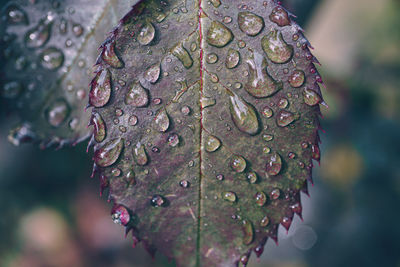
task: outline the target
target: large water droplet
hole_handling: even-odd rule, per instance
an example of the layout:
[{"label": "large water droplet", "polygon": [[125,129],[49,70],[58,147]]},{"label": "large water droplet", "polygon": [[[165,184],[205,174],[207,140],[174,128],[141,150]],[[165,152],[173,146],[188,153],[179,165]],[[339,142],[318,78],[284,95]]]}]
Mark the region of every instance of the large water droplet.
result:
[{"label": "large water droplet", "polygon": [[144,75],[144,79],[149,82],[153,84],[157,82],[160,76],[161,70],[160,64],[158,63],[152,65],[145,71]]},{"label": "large water droplet", "polygon": [[258,98],[268,97],[274,94],[282,88],[282,82],[277,82],[271,77],[267,71],[267,63],[265,58],[260,54],[254,51],[253,58],[247,61],[249,68],[249,72],[248,81],[245,86],[245,90],[251,95]]},{"label": "large water droplet", "polygon": [[243,220],[242,223],[242,227],[244,235],[243,239],[243,243],[246,245],[247,245],[251,244],[254,238],[254,231],[253,224],[248,220]]},{"label": "large water droplet", "polygon": [[24,10],[19,6],[15,4],[9,4],[5,9],[5,11],[7,23],[14,25],[24,24],[28,24],[28,18]]},{"label": "large water droplet", "polygon": [[153,195],[150,202],[152,206],[157,207],[161,207],[166,205],[166,200],[160,195]]},{"label": "large water droplet", "polygon": [[241,131],[248,134],[253,135],[257,134],[259,131],[259,123],[256,111],[249,103],[245,102],[242,98],[230,91],[227,92],[230,96],[230,111],[232,119],[237,128]]},{"label": "large water droplet", "polygon": [[240,59],[240,53],[236,50],[230,48],[226,57],[225,66],[229,69],[235,68],[239,63]]},{"label": "large water droplet", "polygon": [[94,160],[97,165],[101,167],[107,167],[115,163],[118,159],[124,146],[124,144],[123,139],[119,138],[117,138],[108,142],[103,146],[95,151],[94,156]]},{"label": "large water droplet", "polygon": [[284,26],[290,25],[290,19],[287,12],[281,7],[280,6],[276,6],[272,11],[269,17],[271,21],[275,23],[279,26],[283,27]]},{"label": "large water droplet", "polygon": [[46,118],[49,124],[55,127],[59,126],[65,121],[68,116],[70,112],[70,109],[67,103],[64,99],[59,99],[61,100],[57,100],[53,103],[51,105],[46,111]]},{"label": "large water droplet", "polygon": [[162,132],[166,132],[168,129],[170,125],[170,120],[165,108],[163,108],[158,111],[154,120],[154,127],[157,131]]},{"label": "large water droplet", "polygon": [[282,33],[277,31],[278,30],[273,30],[267,35],[262,38],[261,43],[263,51],[265,52],[267,56],[272,62],[280,64],[286,63],[292,58],[293,52],[293,48],[292,46],[287,44],[283,38]]},{"label": "large water droplet", "polygon": [[103,48],[101,56],[104,61],[105,62],[109,65],[114,68],[119,68],[123,67],[123,62],[120,60],[115,51],[115,42],[109,42],[103,46]]},{"label": "large water droplet", "polygon": [[278,126],[283,127],[284,127],[292,123],[295,119],[295,118],[294,114],[288,111],[284,110],[280,110],[276,117],[276,122]]},{"label": "large water droplet", "polygon": [[313,90],[307,88],[303,91],[303,95],[304,101],[307,105],[312,106],[319,104],[322,100],[319,94]]},{"label": "large water droplet", "polygon": [[301,87],[304,83],[305,81],[305,75],[303,71],[301,70],[295,70],[290,76],[288,80],[290,85],[295,88]]},{"label": "large water droplet", "polygon": [[193,65],[193,61],[190,55],[186,49],[181,45],[183,44],[178,44],[171,50],[172,54],[178,58],[181,61],[185,68],[189,68]]},{"label": "large water droplet", "polygon": [[282,160],[280,156],[277,152],[274,152],[267,156],[266,171],[267,175],[270,176],[275,176],[279,174],[281,170],[282,166]]},{"label": "large water droplet", "polygon": [[46,49],[39,55],[41,65],[45,68],[49,70],[54,70],[60,67],[63,63],[64,59],[64,55],[61,50],[58,49],[53,47],[51,47]]},{"label": "large water droplet", "polygon": [[245,159],[242,156],[238,155],[234,155],[231,159],[230,166],[234,171],[239,173],[243,172],[246,168],[247,164]]},{"label": "large water droplet", "polygon": [[210,27],[208,30],[206,35],[206,39],[207,43],[213,46],[218,47],[223,47],[227,45],[233,38],[233,34],[232,34],[231,30],[221,23],[217,21],[212,21]]},{"label": "large water droplet", "polygon": [[135,160],[138,165],[143,166],[147,164],[148,163],[148,159],[146,151],[144,145],[139,142],[133,150]]},{"label": "large water droplet", "polygon": [[238,23],[240,30],[250,36],[255,36],[261,32],[264,27],[264,21],[262,17],[258,16],[253,13],[249,12],[245,11],[247,12],[240,12],[238,15]]},{"label": "large water droplet", "polygon": [[218,61],[218,57],[217,54],[213,53],[209,53],[206,57],[206,62],[210,64],[213,64],[217,62]]},{"label": "large water droplet", "polygon": [[41,47],[49,40],[52,22],[54,17],[48,16],[47,15],[46,19],[42,19],[38,24],[38,25],[28,31],[25,35],[25,43],[28,48],[37,48]]},{"label": "large water droplet", "polygon": [[220,140],[216,137],[212,135],[208,135],[205,141],[205,150],[208,152],[213,152],[217,150],[220,146],[221,144]]},{"label": "large water droplet", "polygon": [[264,206],[267,201],[267,197],[264,192],[257,192],[254,197],[255,197],[256,203],[259,207]]},{"label": "large water droplet", "polygon": [[155,36],[155,29],[153,25],[149,22],[146,22],[142,28],[141,29],[137,37],[138,42],[142,45],[146,45],[150,44],[153,40]]},{"label": "large water droplet", "polygon": [[106,127],[103,119],[99,113],[93,111],[91,123],[94,125],[94,139],[99,143],[103,141],[106,135]]},{"label": "large water droplet", "polygon": [[233,192],[224,192],[222,197],[223,197],[224,200],[231,202],[235,202],[237,198],[235,193]]},{"label": "large water droplet", "polygon": [[131,217],[129,212],[127,208],[121,205],[116,205],[112,208],[111,212],[111,216],[114,223],[125,226],[129,224]]},{"label": "large water droplet", "polygon": [[149,100],[148,91],[141,85],[139,81],[134,81],[130,86],[129,90],[125,96],[125,104],[130,105],[134,107],[144,107],[148,105]]},{"label": "large water droplet", "polygon": [[94,79],[92,80],[91,85],[91,89],[89,95],[89,104],[95,107],[101,107],[108,103],[109,100],[111,95],[111,73],[107,70],[109,69],[102,69],[101,71],[97,73]]}]

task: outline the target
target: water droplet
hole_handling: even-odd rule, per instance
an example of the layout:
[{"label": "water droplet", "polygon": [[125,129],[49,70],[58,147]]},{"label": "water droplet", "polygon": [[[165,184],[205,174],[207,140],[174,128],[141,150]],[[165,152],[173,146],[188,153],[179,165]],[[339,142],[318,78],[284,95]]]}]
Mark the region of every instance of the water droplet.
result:
[{"label": "water droplet", "polygon": [[189,181],[185,180],[181,180],[179,183],[180,186],[184,188],[188,188],[190,185]]},{"label": "water droplet", "polygon": [[312,145],[311,146],[312,155],[311,155],[313,159],[319,161],[320,159],[320,150],[318,145],[314,144]]},{"label": "water droplet", "polygon": [[277,188],[276,188],[272,190],[270,194],[270,198],[274,200],[278,199],[280,196],[280,190]]},{"label": "water droplet", "polygon": [[182,114],[186,115],[186,116],[190,114],[191,112],[191,110],[189,106],[183,106],[181,109]]},{"label": "water droplet", "polygon": [[287,99],[285,98],[281,98],[278,103],[278,107],[283,109],[287,107],[289,103]]},{"label": "water droplet", "polygon": [[125,126],[121,125],[117,128],[121,131],[120,132],[124,133],[128,130],[127,129]]},{"label": "water droplet", "polygon": [[240,89],[242,86],[243,85],[239,82],[236,82],[234,85],[234,86],[236,89]]},{"label": "water droplet", "polygon": [[256,203],[259,207],[264,206],[267,201],[267,197],[264,192],[257,192],[254,197],[255,197]]},{"label": "water droplet", "polygon": [[257,98],[262,98],[270,96],[274,94],[282,88],[282,83],[274,80],[269,74],[267,70],[267,62],[265,58],[261,54],[254,52],[253,59],[247,60],[249,71],[248,81],[245,86],[245,90],[251,95]]},{"label": "water droplet", "polygon": [[292,123],[295,119],[295,117],[293,113],[284,110],[280,110],[278,114],[277,113],[276,121],[277,125],[281,127],[284,127]]},{"label": "water droplet", "polygon": [[49,17],[46,18],[39,21],[38,25],[28,31],[25,35],[25,43],[28,48],[37,48],[41,47],[49,40],[51,27],[53,18]]},{"label": "water droplet", "polygon": [[294,159],[296,156],[297,155],[293,152],[289,152],[288,155],[288,156],[290,159]]},{"label": "water droplet", "polygon": [[304,84],[305,80],[305,75],[303,71],[301,70],[295,70],[290,76],[288,80],[289,84],[293,87],[296,88],[300,87]]},{"label": "water droplet", "polygon": [[243,239],[243,243],[246,245],[248,245],[252,243],[254,238],[254,233],[253,224],[248,220],[243,220],[242,223],[242,227],[244,235]]},{"label": "water droplet", "polygon": [[221,1],[219,0],[210,0],[210,1],[215,8],[217,8],[221,5]]},{"label": "water droplet", "polygon": [[129,90],[125,96],[125,104],[130,105],[134,107],[144,107],[148,105],[149,100],[148,91],[141,85],[139,81],[134,81],[130,86]]},{"label": "water droplet", "polygon": [[263,108],[262,113],[266,118],[269,118],[273,116],[273,110],[270,108],[266,106],[266,107]]},{"label": "water droplet", "polygon": [[268,142],[273,140],[273,135],[268,134],[264,134],[263,136],[263,140]]},{"label": "water droplet", "polygon": [[255,173],[257,172],[251,171],[247,173],[246,177],[249,183],[254,184],[257,182],[258,178],[257,174]]},{"label": "water droplet", "polygon": [[288,217],[283,217],[281,221],[282,226],[288,231],[292,222],[292,219]]},{"label": "water droplet", "polygon": [[228,16],[226,16],[223,18],[223,22],[227,24],[231,23],[232,21],[232,17]]},{"label": "water droplet", "polygon": [[246,267],[249,259],[250,258],[246,255],[242,255],[240,258],[240,263],[238,263],[238,267]]},{"label": "water droplet", "polygon": [[80,37],[83,33],[84,29],[83,28],[80,24],[74,24],[72,27],[73,34],[77,37]]},{"label": "water droplet", "polygon": [[28,22],[28,18],[25,12],[22,8],[15,4],[8,4],[4,12],[6,15],[7,24],[8,23],[13,25],[26,24],[27,26]]},{"label": "water droplet", "polygon": [[119,138],[117,138],[108,142],[103,146],[95,151],[94,156],[94,160],[97,165],[101,167],[107,167],[115,163],[118,159],[120,155],[124,145],[123,139]]},{"label": "water droplet", "polygon": [[169,135],[168,140],[168,144],[173,147],[176,147],[179,143],[180,139],[179,141],[179,137],[176,133],[172,133],[174,134]]},{"label": "water droplet", "polygon": [[64,60],[64,56],[61,50],[58,49],[53,47],[51,47],[46,49],[39,55],[41,65],[45,68],[50,70],[54,70],[58,68],[62,65]]},{"label": "water droplet", "polygon": [[197,44],[194,42],[192,42],[190,46],[190,50],[191,52],[195,52],[197,49]]},{"label": "water droplet", "polygon": [[18,96],[19,96],[23,89],[23,87],[21,83],[17,81],[10,81],[12,82],[5,83],[2,88],[1,95],[6,98],[12,99],[17,97]]},{"label": "water droplet", "polygon": [[160,64],[157,63],[152,65],[145,71],[144,75],[144,79],[153,84],[156,83],[160,76],[161,68],[160,69]]},{"label": "water droplet", "polygon": [[312,106],[319,104],[322,100],[318,93],[313,90],[306,88],[305,90],[304,88],[303,95],[304,101],[307,105]]},{"label": "water droplet", "polygon": [[109,42],[103,46],[103,48],[101,56],[104,61],[105,62],[109,65],[114,68],[119,68],[123,67],[124,64],[123,63],[117,55],[115,51],[115,42]]},{"label": "water droplet", "polygon": [[245,11],[247,12],[240,12],[238,15],[238,23],[240,30],[250,36],[255,36],[259,34],[261,32],[264,27],[264,21],[262,17],[258,16],[253,13],[249,12]]},{"label": "water droplet", "polygon": [[267,146],[263,147],[263,153],[265,154],[269,154],[271,151],[272,150],[268,147]]},{"label": "water droplet", "polygon": [[240,53],[236,50],[230,48],[226,57],[225,66],[229,69],[235,68],[239,63],[240,59]]},{"label": "water droplet", "polygon": [[133,150],[134,159],[138,165],[143,166],[147,164],[148,163],[148,159],[146,151],[144,145],[143,145],[139,142]]},{"label": "water droplet", "polygon": [[263,51],[265,52],[267,56],[272,62],[280,64],[286,63],[292,58],[293,52],[293,48],[292,46],[287,44],[283,38],[282,33],[277,31],[278,30],[273,30],[267,35],[262,38],[261,43]]},{"label": "water droplet", "polygon": [[180,60],[186,69],[188,69],[193,65],[193,61],[190,55],[187,50],[183,47],[181,43],[172,48],[171,53]]},{"label": "water droplet", "polygon": [[266,168],[266,172],[268,176],[275,176],[279,174],[282,168],[282,160],[280,156],[277,152],[274,152],[269,155],[268,155],[267,159]]},{"label": "water droplet", "polygon": [[235,193],[233,192],[224,192],[222,197],[223,197],[224,200],[231,202],[235,202],[237,198]]},{"label": "water droplet", "polygon": [[230,95],[230,111],[232,119],[237,128],[241,131],[248,134],[253,135],[257,134],[259,131],[259,123],[256,111],[249,103],[245,102],[242,98],[228,90],[228,94]]},{"label": "water droplet", "polygon": [[131,217],[129,212],[128,209],[121,205],[116,205],[112,208],[111,215],[112,219],[114,223],[125,226],[129,224]]},{"label": "water droplet", "polygon": [[221,145],[221,143],[219,139],[216,136],[210,135],[206,137],[205,144],[205,150],[208,152],[213,152],[217,150]]},{"label": "water droplet", "polygon": [[149,22],[146,22],[142,28],[141,28],[139,33],[137,37],[138,42],[142,45],[146,45],[150,44],[153,40],[155,36],[155,29],[153,25]]},{"label": "water droplet", "polygon": [[233,39],[233,35],[231,31],[231,30],[221,23],[217,21],[212,21],[210,27],[208,30],[206,35],[206,39],[207,43],[213,46],[218,47],[220,48],[225,46]]},{"label": "water droplet", "polygon": [[106,127],[103,119],[99,113],[95,112],[93,112],[91,122],[94,126],[94,130],[93,135],[94,133],[94,139],[99,143],[103,141],[106,135]]},{"label": "water droplet", "polygon": [[150,202],[152,206],[157,207],[161,207],[166,205],[166,200],[160,195],[153,195]]},{"label": "water droplet", "polygon": [[230,166],[234,171],[239,173],[243,172],[246,168],[247,163],[246,162],[246,161],[242,156],[238,155],[234,155],[231,159]]},{"label": "water droplet", "polygon": [[213,53],[209,53],[206,57],[206,62],[210,64],[213,64],[217,62],[218,61],[218,57],[217,54]]},{"label": "water droplet", "polygon": [[269,216],[264,216],[261,220],[260,222],[260,226],[263,227],[269,226],[268,225],[270,221],[268,217]]},{"label": "water droplet", "polygon": [[168,129],[170,125],[170,122],[169,117],[164,107],[158,111],[154,120],[154,127],[157,131],[162,132],[166,132]]},{"label": "water droplet", "polygon": [[271,21],[275,23],[279,26],[283,27],[284,26],[290,25],[290,19],[287,12],[281,7],[280,6],[276,6],[272,11],[269,17]]},{"label": "water droplet", "polygon": [[206,97],[202,97],[200,101],[201,102],[201,106],[203,109],[214,105],[216,104],[216,100],[213,98]]},{"label": "water droplet", "polygon": [[92,80],[91,85],[91,89],[89,95],[89,104],[95,107],[101,107],[108,103],[109,100],[111,95],[111,73],[107,70],[109,69],[102,69],[101,71],[97,73],[94,79]]},{"label": "water droplet", "polygon": [[46,114],[46,118],[49,124],[55,127],[57,127],[61,125],[65,120],[68,116],[70,112],[70,108],[67,103],[64,99],[61,99],[57,100],[48,107],[45,113]]}]

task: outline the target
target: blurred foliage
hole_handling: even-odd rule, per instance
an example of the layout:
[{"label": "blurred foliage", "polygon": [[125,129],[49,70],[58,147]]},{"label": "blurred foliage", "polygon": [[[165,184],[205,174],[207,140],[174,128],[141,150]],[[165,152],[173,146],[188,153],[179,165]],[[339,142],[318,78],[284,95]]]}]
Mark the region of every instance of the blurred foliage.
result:
[{"label": "blurred foliage", "polygon": [[[277,248],[273,242],[268,242],[260,262],[252,257],[249,266],[288,266],[294,267],[319,266],[400,266],[400,229],[394,225],[399,219],[398,208],[400,201],[400,117],[400,78],[399,74],[400,66],[400,2],[393,0],[381,1],[385,5],[383,14],[373,28],[359,29],[368,32],[359,41],[362,45],[352,52],[351,71],[339,77],[329,75],[330,68],[321,67],[327,86],[324,97],[330,108],[324,111],[325,118],[321,124],[326,132],[322,137],[322,161],[314,176],[315,184],[310,190],[311,199],[303,195],[304,223],[296,218],[287,236],[285,231],[280,231],[280,243]],[[42,151],[30,146],[15,148],[7,142],[7,129],[11,122],[6,118],[0,117],[0,199],[1,203],[0,232],[0,266],[174,266],[158,254],[154,261],[140,248],[132,250],[130,240],[123,241],[122,229],[111,222],[105,201],[97,197],[98,183],[90,180],[90,158],[85,153],[84,143],[73,149],[66,149],[61,153],[50,150]],[[288,1],[292,10],[300,17],[318,26],[315,16],[324,19],[324,14],[317,14],[340,0],[313,1],[309,0]],[[311,36],[311,43],[319,50],[325,49],[314,42]],[[325,9],[315,8],[316,2]],[[347,6],[357,3],[346,1]],[[331,28],[324,28],[328,35]],[[337,14],[338,22],[342,14]],[[322,61],[324,66],[331,64]]]}]

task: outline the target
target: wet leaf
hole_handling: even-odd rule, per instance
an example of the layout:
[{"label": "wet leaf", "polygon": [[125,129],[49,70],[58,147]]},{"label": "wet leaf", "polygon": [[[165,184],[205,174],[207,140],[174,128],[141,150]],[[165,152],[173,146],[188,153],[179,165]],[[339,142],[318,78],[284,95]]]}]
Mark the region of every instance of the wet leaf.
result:
[{"label": "wet leaf", "polygon": [[[98,55],[98,45],[117,22],[119,17],[123,15],[122,11],[129,7],[131,3],[119,3],[109,0],[90,0],[82,2],[77,0],[63,1],[57,1],[45,0],[41,1],[15,0],[8,3],[1,9],[0,40],[0,53],[2,78],[0,84],[0,91],[1,111],[13,115],[17,118],[16,127],[10,132],[9,139],[12,143],[17,144],[28,141],[41,142],[42,146],[73,144],[82,140],[89,136],[91,132],[87,127],[90,111],[85,112],[89,91],[87,86],[94,70],[92,66]],[[118,67],[118,60],[113,59],[113,52],[109,45],[104,50],[103,57]]]},{"label": "wet leaf", "polygon": [[[135,6],[121,21],[104,44],[111,43],[123,66],[116,68],[108,61],[100,58],[97,65],[98,71],[109,70],[111,77],[111,89],[109,101],[103,106],[93,108],[94,115],[103,117],[105,133],[96,130],[93,143],[96,156],[116,140],[124,140],[110,161],[95,168],[102,179],[108,181],[109,195],[117,207],[124,207],[124,214],[130,214],[129,223],[122,223],[133,235],[135,240],[142,240],[150,252],[157,250],[174,259],[181,266],[235,266],[239,263],[246,264],[253,249],[259,257],[268,238],[276,240],[279,223],[288,229],[295,213],[301,215],[300,191],[307,192],[307,179],[311,177],[312,159],[319,159],[319,105],[322,101],[319,85],[320,77],[314,66],[316,60],[309,51],[309,45],[301,30],[284,8],[273,1],[242,1],[240,5],[229,1],[164,1],[146,0]],[[146,96],[146,105],[132,105],[125,97],[132,93],[132,84],[136,84],[136,95]],[[135,176],[135,184],[126,182],[133,172]],[[118,177],[112,174],[115,169],[120,170]]]}]

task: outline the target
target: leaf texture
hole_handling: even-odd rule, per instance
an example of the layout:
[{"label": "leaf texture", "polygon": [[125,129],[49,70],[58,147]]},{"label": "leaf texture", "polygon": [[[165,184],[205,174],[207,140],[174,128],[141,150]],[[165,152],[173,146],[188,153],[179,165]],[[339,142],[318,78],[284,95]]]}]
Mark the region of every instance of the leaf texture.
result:
[{"label": "leaf texture", "polygon": [[312,55],[301,29],[292,19],[290,14],[275,1],[235,1],[231,0],[193,1],[156,1],[146,0],[139,3],[126,15],[101,47],[96,73],[90,88],[90,102],[94,107],[92,121],[94,129],[90,144],[94,146],[94,170],[100,177],[102,189],[109,187],[109,197],[114,203],[112,214],[114,221],[125,226],[127,231],[132,231],[134,242],[143,241],[150,252],[158,250],[176,261],[179,266],[225,266],[246,265],[252,249],[259,257],[268,238],[277,241],[277,230],[280,223],[288,230],[295,213],[301,216],[300,191],[307,192],[307,179],[311,179],[312,159],[319,160],[319,104],[323,102],[319,86],[322,81],[313,63],[318,62]]}]

